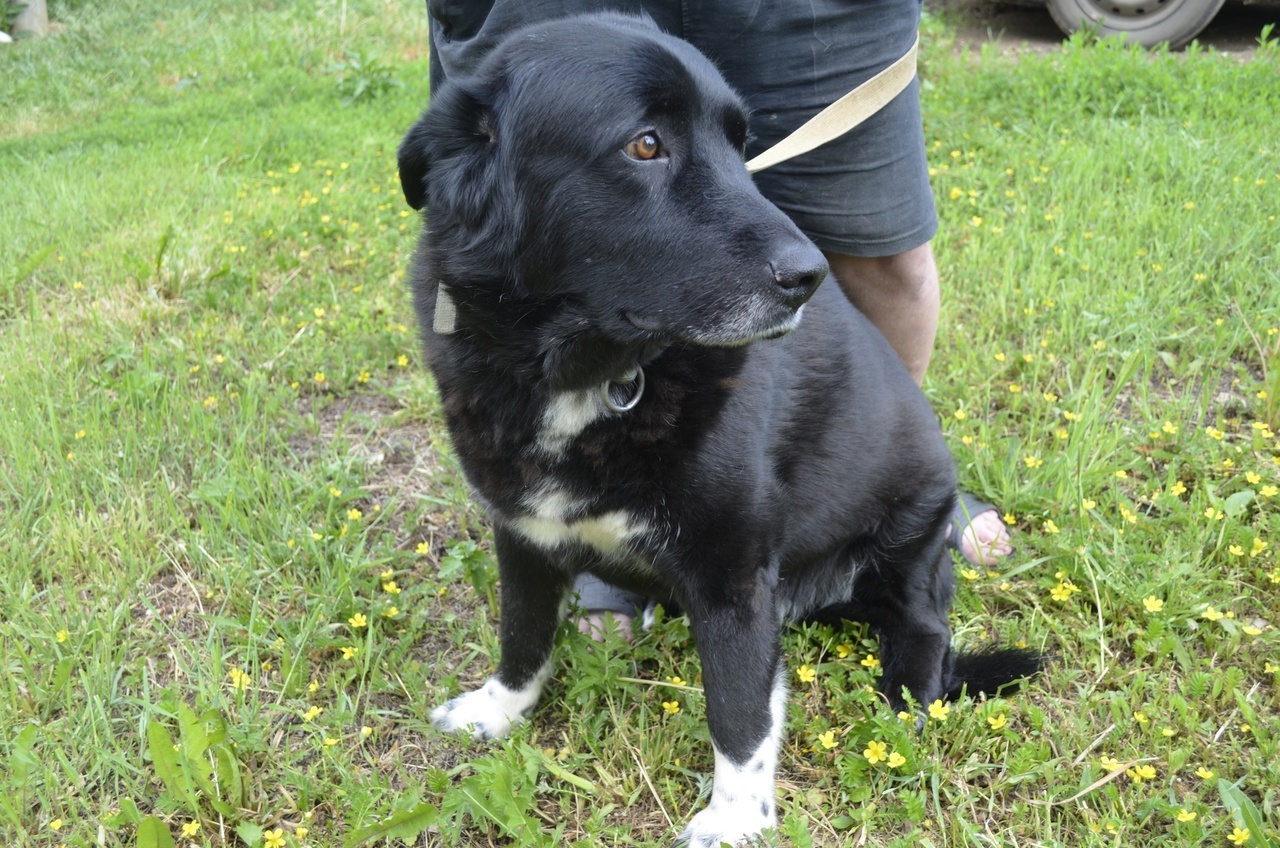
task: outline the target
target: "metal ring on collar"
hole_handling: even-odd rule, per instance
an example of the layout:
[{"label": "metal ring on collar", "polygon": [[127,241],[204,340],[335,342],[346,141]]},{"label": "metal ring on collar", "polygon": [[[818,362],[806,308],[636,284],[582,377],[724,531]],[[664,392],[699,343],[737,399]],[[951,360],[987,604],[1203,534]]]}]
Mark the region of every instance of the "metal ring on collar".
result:
[{"label": "metal ring on collar", "polygon": [[[637,367],[632,374],[623,376],[620,380],[606,380],[601,386],[601,395],[604,405],[611,411],[617,413],[623,413],[634,409],[639,402],[644,392],[645,386],[645,376],[642,368]],[[632,395],[621,402],[615,401],[611,392],[615,386],[623,388],[632,387]]]}]

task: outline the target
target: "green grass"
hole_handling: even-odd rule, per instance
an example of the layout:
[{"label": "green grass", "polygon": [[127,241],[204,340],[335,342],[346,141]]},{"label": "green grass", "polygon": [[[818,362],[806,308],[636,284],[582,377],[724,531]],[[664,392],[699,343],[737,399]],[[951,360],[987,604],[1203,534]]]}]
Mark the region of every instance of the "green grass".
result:
[{"label": "green grass", "polygon": [[[58,6],[62,30],[0,53],[0,290],[0,843],[19,846],[167,844],[228,845],[337,845],[399,813],[401,837],[431,845],[662,845],[699,805],[711,771],[696,657],[684,620],[666,620],[634,645],[592,650],[566,628],[558,674],[535,718],[501,745],[446,739],[429,728],[428,709],[489,673],[497,656],[486,524],[460,482],[417,349],[403,275],[418,225],[399,197],[394,148],[426,99],[425,16],[419,2],[207,0],[177,8],[154,0]],[[1243,62],[1206,52],[1145,54],[1081,38],[1048,55],[969,54],[953,44],[947,23],[930,20],[923,54],[925,122],[943,227],[935,243],[946,294],[938,349],[926,384],[969,488],[1000,503],[1016,530],[1018,554],[991,572],[963,571],[953,624],[960,644],[1022,641],[1055,654],[1050,671],[1016,696],[959,704],[917,736],[873,696],[875,645],[862,629],[798,628],[785,637],[793,684],[780,784],[781,830],[791,845],[1226,845],[1233,828],[1255,825],[1251,845],[1280,844],[1280,440],[1280,55],[1274,46]],[[867,759],[877,742],[901,765]]]}]

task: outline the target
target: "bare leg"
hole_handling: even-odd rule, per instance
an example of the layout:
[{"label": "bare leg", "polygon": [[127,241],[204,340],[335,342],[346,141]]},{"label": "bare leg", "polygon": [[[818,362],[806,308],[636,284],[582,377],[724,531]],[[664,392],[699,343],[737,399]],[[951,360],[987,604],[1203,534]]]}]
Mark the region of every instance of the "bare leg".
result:
[{"label": "bare leg", "polygon": [[890,257],[858,257],[826,252],[832,272],[848,299],[877,326],[906,365],[917,384],[921,383],[930,360],[938,324],[940,301],[938,272],[930,247],[928,243],[917,248]]}]

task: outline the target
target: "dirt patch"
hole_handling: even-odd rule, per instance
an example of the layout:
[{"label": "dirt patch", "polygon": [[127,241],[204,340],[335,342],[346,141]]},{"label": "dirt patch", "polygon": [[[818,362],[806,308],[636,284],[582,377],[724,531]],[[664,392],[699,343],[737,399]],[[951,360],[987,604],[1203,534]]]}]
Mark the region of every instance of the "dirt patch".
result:
[{"label": "dirt patch", "polygon": [[[1029,2],[1013,4],[981,0],[928,0],[926,6],[931,11],[946,15],[956,23],[957,44],[975,49],[990,42],[1003,52],[1049,52],[1060,48],[1064,37],[1044,6]],[[1243,58],[1252,56],[1257,46],[1257,40],[1266,24],[1275,24],[1280,32],[1280,5],[1258,5],[1229,2],[1199,36],[1198,41],[1204,47]]]}]

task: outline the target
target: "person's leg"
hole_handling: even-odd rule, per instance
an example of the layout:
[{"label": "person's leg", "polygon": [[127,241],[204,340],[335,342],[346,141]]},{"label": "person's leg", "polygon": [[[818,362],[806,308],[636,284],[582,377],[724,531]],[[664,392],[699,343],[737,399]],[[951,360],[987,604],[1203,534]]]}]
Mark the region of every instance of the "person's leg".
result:
[{"label": "person's leg", "polygon": [[831,271],[848,299],[875,324],[904,362],[916,383],[921,383],[930,360],[938,324],[940,299],[938,271],[928,241],[919,247],[888,257],[865,257],[825,252]]}]

